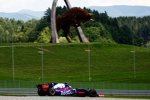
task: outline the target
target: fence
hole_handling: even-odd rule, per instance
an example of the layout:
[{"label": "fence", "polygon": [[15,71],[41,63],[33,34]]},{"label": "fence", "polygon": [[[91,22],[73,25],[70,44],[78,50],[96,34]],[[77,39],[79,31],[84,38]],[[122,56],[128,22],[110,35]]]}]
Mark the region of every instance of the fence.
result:
[{"label": "fence", "polygon": [[[75,88],[87,88],[102,89],[112,89],[127,90],[150,90],[150,84],[140,83],[114,83],[98,82],[69,82],[70,85]],[[15,80],[17,81],[5,80],[1,80],[0,83],[0,88],[36,88],[36,85],[39,84],[43,84],[43,83],[47,84],[49,82],[45,82],[41,83],[43,82],[27,81],[23,81]]]}]

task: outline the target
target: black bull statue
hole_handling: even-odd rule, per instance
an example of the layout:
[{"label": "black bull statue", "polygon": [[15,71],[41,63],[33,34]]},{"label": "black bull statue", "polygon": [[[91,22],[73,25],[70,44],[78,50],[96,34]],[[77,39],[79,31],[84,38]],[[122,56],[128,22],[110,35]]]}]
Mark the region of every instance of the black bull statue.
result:
[{"label": "black bull statue", "polygon": [[[57,31],[58,31],[56,27],[57,26],[56,23],[56,11],[57,1],[59,0],[54,0],[52,5],[51,18],[51,23],[52,35],[51,42],[54,43],[59,43]],[[77,31],[77,32],[80,42],[86,43],[90,42],[89,41],[84,34],[81,27],[79,26],[81,25],[75,25],[75,27]],[[71,9],[72,8],[70,2],[68,0],[64,0],[65,3],[68,9]],[[66,35],[65,35],[68,41],[70,42],[69,38],[68,37],[66,32]]]}]

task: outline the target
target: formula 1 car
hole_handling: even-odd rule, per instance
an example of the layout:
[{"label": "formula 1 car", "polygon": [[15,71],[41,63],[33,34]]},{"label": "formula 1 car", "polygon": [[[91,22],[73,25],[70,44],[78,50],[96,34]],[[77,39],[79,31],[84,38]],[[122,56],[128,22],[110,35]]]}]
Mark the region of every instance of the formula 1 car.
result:
[{"label": "formula 1 car", "polygon": [[[48,84],[38,84],[37,86],[37,90],[38,88],[37,92],[39,96],[47,96],[45,95],[52,96],[72,96],[83,97],[87,96],[92,97],[97,97],[98,95],[96,91],[97,90],[91,89],[85,89],[77,88],[73,88],[66,83],[62,83],[64,84],[64,87],[59,87],[58,85],[61,85],[58,83],[52,83]],[[58,87],[56,87],[57,85]]]}]

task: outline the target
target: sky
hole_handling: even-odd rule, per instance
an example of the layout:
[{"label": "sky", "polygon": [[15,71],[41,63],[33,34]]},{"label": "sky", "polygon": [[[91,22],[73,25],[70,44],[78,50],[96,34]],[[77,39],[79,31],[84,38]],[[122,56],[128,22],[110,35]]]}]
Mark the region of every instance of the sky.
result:
[{"label": "sky", "polygon": [[[47,8],[52,6],[52,4],[53,0],[0,0],[0,12],[15,12],[19,11],[23,9],[27,9],[35,11],[45,11]],[[135,5],[150,6],[150,0],[69,0],[72,6],[80,7],[99,6],[103,6],[120,5]],[[64,0],[58,0],[58,4],[56,5],[61,6],[65,5]]]}]

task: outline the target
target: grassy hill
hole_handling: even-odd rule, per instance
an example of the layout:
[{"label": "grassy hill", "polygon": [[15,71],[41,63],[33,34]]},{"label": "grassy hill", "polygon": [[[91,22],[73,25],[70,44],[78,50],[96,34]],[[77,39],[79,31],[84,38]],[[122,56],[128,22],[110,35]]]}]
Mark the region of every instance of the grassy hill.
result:
[{"label": "grassy hill", "polygon": [[[133,46],[127,45],[120,45],[116,44],[112,45],[108,44],[94,44],[89,44],[91,45],[83,44],[66,44],[62,45],[60,44],[56,45],[48,44],[23,44],[25,45],[14,44],[14,64],[15,80],[32,81],[32,80],[37,81],[41,81],[42,75],[42,65],[43,67],[43,80],[46,81],[70,82],[89,82],[89,62],[90,64],[90,68],[91,80],[92,82],[123,83],[143,83],[150,84],[150,49],[141,47],[135,47],[135,74],[134,71],[133,61],[134,55],[133,57],[134,50]],[[11,45],[5,46],[0,46],[0,80],[12,80],[12,49]],[[89,59],[88,51],[89,47],[91,50]],[[43,57],[42,56],[42,50],[43,52]],[[90,62],[87,61],[90,59]],[[136,74],[136,77],[133,75]]]}]

